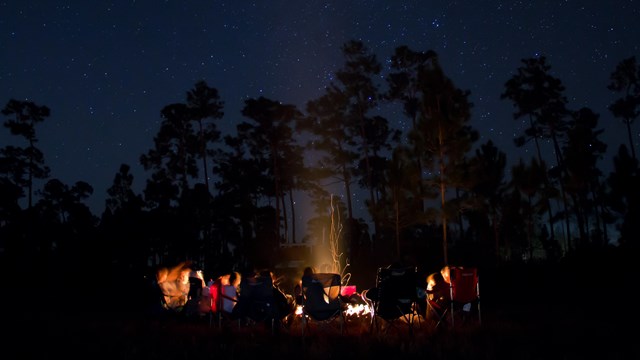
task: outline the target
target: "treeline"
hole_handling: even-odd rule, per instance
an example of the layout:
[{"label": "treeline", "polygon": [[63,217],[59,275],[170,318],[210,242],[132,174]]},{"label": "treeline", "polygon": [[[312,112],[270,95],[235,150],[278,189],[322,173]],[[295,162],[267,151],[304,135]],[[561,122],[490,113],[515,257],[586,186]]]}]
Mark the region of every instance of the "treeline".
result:
[{"label": "treeline", "polygon": [[[447,263],[498,264],[503,262],[556,261],[582,249],[637,248],[640,238],[640,197],[638,164],[633,143],[632,125],[640,113],[640,69],[634,57],[622,60],[612,71],[609,84],[602,84],[621,96],[608,108],[612,116],[628,125],[629,143],[619,145],[612,172],[604,175],[597,166],[608,146],[599,139],[604,131],[599,124],[600,115],[589,108],[570,109],[561,80],[551,75],[551,67],[544,57],[524,59],[513,77],[506,80],[502,98],[513,103],[515,120],[529,124],[514,144],[531,148],[536,155],[507,168],[507,155],[490,140],[480,145],[478,132],[471,126],[473,104],[469,100],[470,91],[459,89],[445,73],[435,51],[420,52],[401,45],[388,60],[392,70],[382,79],[382,64],[360,41],[350,41],[341,46],[345,61],[321,97],[307,101],[305,110],[264,97],[247,99],[233,135],[220,132],[221,124],[228,119],[219,91],[202,80],[186,93],[185,102],[166,105],[160,112],[162,121],[152,148],[138,158],[148,175],[143,193],[134,193],[130,165],[122,164],[109,189],[104,211],[98,218],[83,202],[94,193],[91,185],[81,181],[71,185],[52,178],[38,142],[37,126],[50,115],[50,108],[27,101],[10,100],[3,109],[4,126],[25,145],[0,148],[0,247],[3,264],[19,269],[30,268],[49,277],[78,274],[77,270],[118,278],[115,274],[142,273],[156,265],[191,259],[210,273],[236,268],[272,267],[282,260],[281,244],[320,244],[338,238],[341,267],[380,266],[401,258],[439,267]],[[396,129],[381,109],[389,106],[401,109],[408,130]],[[304,195],[313,207],[304,232],[296,227],[301,211],[296,204]],[[369,219],[354,217],[353,193],[365,193]],[[34,189],[34,180],[44,181],[42,189]]]}]

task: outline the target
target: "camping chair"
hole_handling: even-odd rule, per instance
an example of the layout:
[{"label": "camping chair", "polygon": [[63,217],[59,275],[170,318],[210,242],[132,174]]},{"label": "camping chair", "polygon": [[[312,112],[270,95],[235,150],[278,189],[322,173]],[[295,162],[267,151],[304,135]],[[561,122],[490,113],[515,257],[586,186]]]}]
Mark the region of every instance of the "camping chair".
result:
[{"label": "camping chair", "polygon": [[451,270],[451,310],[450,308],[452,325],[454,326],[456,317],[464,321],[476,314],[478,323],[481,324],[480,299],[480,292],[479,277],[477,268],[452,267]]},{"label": "camping chair", "polygon": [[480,325],[481,323],[480,292],[478,268],[450,267],[450,300],[448,304],[441,304],[431,301],[427,301],[428,309],[435,317],[437,328],[442,322],[450,321],[451,327],[455,326],[456,319],[461,320],[465,322],[474,316]]},{"label": "camping chair", "polygon": [[[209,295],[210,307],[210,327],[215,319],[219,328],[223,326],[223,321],[233,319],[232,313],[233,309],[238,301],[235,286],[231,285],[224,285],[219,282],[221,281],[216,281],[209,287],[210,297]],[[240,327],[240,322],[238,318],[239,325]]]},{"label": "camping chair", "polygon": [[417,315],[417,291],[416,287],[417,271],[417,267],[405,267],[401,268],[379,268],[377,272],[376,285],[376,294],[372,295],[371,301],[372,315],[371,326],[374,331],[379,331],[382,327],[382,321],[388,325],[385,331],[394,328],[398,329],[400,325],[407,325],[409,334],[413,334],[413,325],[414,319]]},{"label": "camping chair", "polygon": [[341,292],[341,275],[334,273],[315,273],[308,277],[303,277],[301,286],[302,290],[301,304],[302,316],[302,334],[303,337],[311,322],[315,322],[321,325],[333,322],[334,320],[338,322],[340,334],[342,334],[345,321],[343,311],[343,304],[340,296]]},{"label": "camping chair", "polygon": [[203,286],[204,281],[195,275],[189,277],[189,289],[188,294],[187,301],[185,305],[185,315],[189,318],[200,318],[201,314],[201,301],[204,301],[203,291],[204,292]]},{"label": "camping chair", "polygon": [[246,325],[253,325],[259,323],[263,323],[270,327],[271,331],[275,332],[275,324],[279,319],[278,311],[271,276],[256,275],[252,277],[243,277],[240,287],[240,293],[238,297],[238,301],[234,307],[232,316],[238,318],[239,321],[244,321]]}]

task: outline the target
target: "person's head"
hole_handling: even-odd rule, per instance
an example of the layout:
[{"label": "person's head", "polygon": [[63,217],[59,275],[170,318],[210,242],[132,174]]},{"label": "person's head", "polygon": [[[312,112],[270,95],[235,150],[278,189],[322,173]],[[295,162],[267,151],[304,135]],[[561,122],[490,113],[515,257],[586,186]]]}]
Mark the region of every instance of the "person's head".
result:
[{"label": "person's head", "polygon": [[220,284],[224,286],[225,285],[230,285],[231,283],[231,275],[230,273],[228,274],[224,274],[220,276],[219,277],[218,279]]},{"label": "person's head", "polygon": [[273,273],[268,269],[263,269],[258,272],[259,276],[267,278],[273,278]]},{"label": "person's head", "polygon": [[229,275],[229,284],[233,286],[237,287],[240,285],[241,279],[241,275],[239,272],[235,271]]},{"label": "person's head", "polygon": [[167,278],[169,273],[169,269],[166,267],[162,267],[158,269],[156,273],[156,279],[157,283],[161,283],[167,281]]},{"label": "person's head", "polygon": [[450,267],[447,265],[442,268],[440,272],[445,282],[450,283]]},{"label": "person's head", "polygon": [[178,281],[178,282],[185,283],[183,284],[189,283],[189,279],[191,271],[191,269],[187,267],[183,268],[182,268],[179,274]]},{"label": "person's head", "polygon": [[436,272],[429,275],[426,279],[427,286],[427,290],[433,290],[436,286],[437,284],[446,282],[445,281],[441,273],[440,272]]},{"label": "person's head", "polygon": [[309,266],[307,267],[305,267],[303,271],[303,276],[310,276],[315,273],[313,267]]}]

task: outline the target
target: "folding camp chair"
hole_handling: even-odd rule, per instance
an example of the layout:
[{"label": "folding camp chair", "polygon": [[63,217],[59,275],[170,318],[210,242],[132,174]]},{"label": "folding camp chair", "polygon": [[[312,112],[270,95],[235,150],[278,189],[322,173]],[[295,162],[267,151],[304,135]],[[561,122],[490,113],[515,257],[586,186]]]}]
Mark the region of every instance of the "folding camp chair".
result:
[{"label": "folding camp chair", "polygon": [[210,314],[210,327],[215,319],[217,326],[221,328],[224,320],[228,320],[233,319],[232,313],[233,309],[238,301],[236,287],[228,284],[224,285],[218,280],[209,287]]},{"label": "folding camp chair", "polygon": [[379,331],[382,327],[383,322],[387,324],[385,332],[391,328],[398,328],[406,326],[408,328],[409,334],[413,334],[413,328],[414,320],[417,315],[417,291],[416,287],[417,271],[417,267],[403,267],[401,268],[379,268],[377,272],[375,294],[366,294],[371,302],[372,314],[371,326],[373,331]]},{"label": "folding camp chair", "polygon": [[344,307],[341,297],[341,275],[334,273],[315,273],[311,275],[303,277],[301,286],[302,334],[304,337],[305,331],[309,330],[309,325],[313,322],[325,325],[334,322],[338,323],[340,334],[343,333],[345,320],[343,311]]},{"label": "folding camp chair", "polygon": [[450,271],[451,285],[451,316],[452,326],[455,325],[456,318],[466,321],[475,315],[479,324],[481,324],[480,299],[480,287],[479,276],[477,268],[452,267]]},{"label": "folding camp chair", "polygon": [[446,303],[440,303],[429,300],[427,302],[428,309],[435,317],[436,323],[436,327],[445,322],[450,321],[450,326],[455,326],[456,320],[466,322],[474,317],[480,325],[481,323],[480,293],[479,276],[477,268],[449,267],[450,279],[449,289],[450,300]]},{"label": "folding camp chair", "polygon": [[276,321],[279,321],[278,307],[274,295],[274,290],[272,280],[270,276],[258,275],[251,277],[243,277],[240,287],[240,293],[238,297],[238,301],[233,308],[232,316],[250,326],[254,324],[262,323],[270,327],[271,331],[275,331]]}]

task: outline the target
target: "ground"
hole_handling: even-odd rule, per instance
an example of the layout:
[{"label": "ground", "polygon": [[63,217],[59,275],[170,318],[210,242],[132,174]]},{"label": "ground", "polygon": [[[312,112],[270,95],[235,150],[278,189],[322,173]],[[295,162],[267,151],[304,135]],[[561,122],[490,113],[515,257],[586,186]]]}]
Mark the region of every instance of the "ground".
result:
[{"label": "ground", "polygon": [[[238,326],[235,322],[226,323],[221,327],[207,318],[161,317],[153,316],[139,309],[103,306],[99,308],[62,306],[55,302],[51,292],[40,292],[35,305],[4,305],[5,350],[14,352],[18,358],[29,358],[144,359],[247,359],[301,356],[305,359],[336,359],[361,357],[417,359],[640,359],[640,349],[628,328],[637,325],[637,310],[631,292],[625,290],[633,279],[633,273],[623,269],[601,269],[586,262],[549,266],[519,266],[483,270],[481,274],[481,305],[482,323],[460,324],[454,328],[444,326],[436,329],[423,319],[414,323],[414,333],[391,331],[372,331],[367,318],[349,318],[342,333],[332,326],[312,327],[303,336],[298,319],[286,327],[279,327],[273,330],[260,324]],[[108,298],[118,294],[102,294]]]}]

